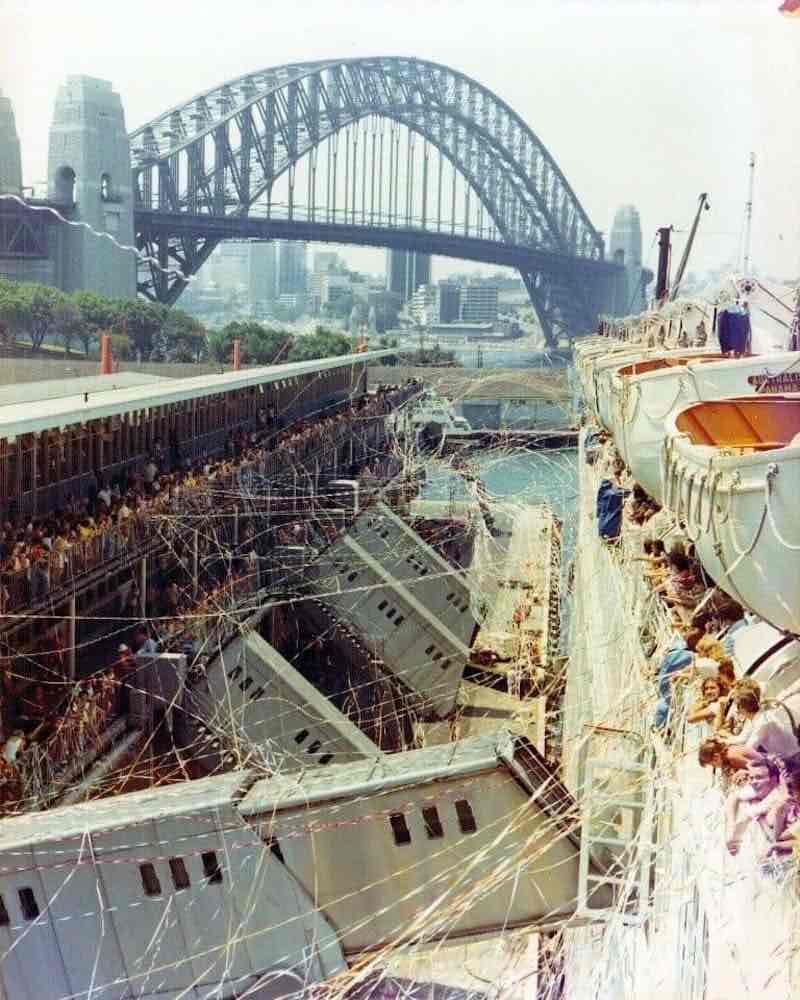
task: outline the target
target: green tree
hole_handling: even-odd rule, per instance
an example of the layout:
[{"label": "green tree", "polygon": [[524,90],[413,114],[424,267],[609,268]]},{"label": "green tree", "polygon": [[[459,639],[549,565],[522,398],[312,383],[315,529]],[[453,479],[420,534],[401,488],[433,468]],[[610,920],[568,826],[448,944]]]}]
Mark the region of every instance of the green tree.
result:
[{"label": "green tree", "polygon": [[53,320],[54,332],[61,340],[67,353],[71,352],[73,342],[79,338],[82,328],[82,315],[80,310],[68,296],[62,296],[56,305]]},{"label": "green tree", "polygon": [[24,309],[20,291],[21,287],[19,283],[4,279],[0,279],[0,342],[7,346],[13,344],[24,329]]},{"label": "green tree", "polygon": [[24,314],[23,323],[33,351],[38,352],[46,338],[53,335],[56,329],[56,319],[61,306],[66,297],[60,292],[48,286],[32,283],[25,283],[20,286],[20,293]]},{"label": "green tree", "polygon": [[314,334],[296,337],[287,358],[288,361],[304,361],[352,353],[353,349],[350,339],[342,334],[328,331],[318,327]]},{"label": "green tree", "polygon": [[119,303],[115,300],[102,296],[90,291],[77,291],[68,296],[81,313],[81,324],[77,336],[83,346],[84,352],[88,357],[93,346],[97,344],[101,331],[109,331],[117,324],[119,313]]},{"label": "green tree", "polygon": [[208,349],[211,356],[221,364],[230,364],[232,360],[234,340],[240,339],[243,363],[264,365],[278,363],[285,360],[293,342],[292,336],[285,331],[269,329],[254,321],[232,321],[221,330],[208,333]]},{"label": "green tree", "polygon": [[114,333],[127,333],[133,349],[142,360],[148,360],[155,349],[161,346],[158,341],[167,318],[167,309],[162,306],[141,300],[118,300],[116,304],[117,314],[114,325]]},{"label": "green tree", "polygon": [[206,331],[202,323],[194,317],[182,310],[171,308],[168,313],[162,330],[167,356],[170,360],[194,362],[198,361],[206,345]]},{"label": "green tree", "polygon": [[220,364],[225,364],[229,357],[230,343],[222,330],[209,330],[207,336],[207,349],[210,359]]}]

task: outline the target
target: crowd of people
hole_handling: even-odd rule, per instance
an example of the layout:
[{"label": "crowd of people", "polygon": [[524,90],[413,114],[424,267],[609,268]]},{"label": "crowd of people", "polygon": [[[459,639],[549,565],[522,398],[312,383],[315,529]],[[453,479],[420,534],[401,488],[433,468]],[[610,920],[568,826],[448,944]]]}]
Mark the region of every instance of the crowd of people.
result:
[{"label": "crowd of people", "polygon": [[[699,764],[718,773],[725,802],[725,843],[730,854],[738,854],[747,829],[753,824],[763,833],[762,864],[765,871],[781,871],[785,860],[800,849],[800,720],[800,692],[783,700],[768,700],[759,682],[741,672],[734,656],[736,633],[755,619],[707,578],[689,542],[678,537],[670,516],[639,485],[628,483],[623,462],[612,457],[606,484],[620,495],[620,517],[628,520],[627,539],[640,539],[641,551],[632,558],[643,565],[643,574],[653,593],[667,607],[673,634],[668,646],[652,664],[658,697],[652,726],[664,745],[682,753],[696,744]],[[608,542],[615,548],[623,534],[620,524]]]},{"label": "crowd of people", "polygon": [[[264,474],[267,460],[271,469],[293,465],[336,441],[336,436],[362,422],[389,412],[417,390],[414,384],[402,388],[382,387],[375,393],[322,418],[309,417],[283,429],[263,425],[252,432],[239,431],[229,434],[222,457],[183,462],[173,447],[165,451],[158,443],[141,468],[130,468],[107,479],[94,476],[84,499],[69,498],[63,509],[43,518],[9,519],[0,530],[0,615],[33,604],[67,581],[149,541],[157,533],[163,534],[164,514],[215,509],[229,486],[249,484],[248,473]],[[64,649],[57,649],[59,663],[49,663],[55,657],[51,632],[44,643],[47,680],[13,683],[10,669],[3,674],[0,767],[0,805],[9,812],[36,795],[61,770],[93,744],[114,716],[126,710],[138,652],[178,650],[194,653],[216,644],[234,606],[263,583],[258,542],[251,519],[244,521],[238,545],[221,546],[225,557],[211,560],[198,593],[189,581],[183,586],[156,560],[146,604],[156,616],[148,629],[133,626],[129,640],[120,644],[115,662],[76,682],[52,681],[64,672]],[[297,518],[296,512],[277,515],[270,545],[328,545],[336,538],[336,526],[322,518]],[[364,486],[384,475],[385,460],[372,460],[359,475]],[[141,599],[132,576],[128,602],[121,596],[121,613],[135,613]]]},{"label": "crowd of people", "polygon": [[63,508],[43,517],[7,517],[0,530],[0,615],[36,604],[64,583],[149,541],[160,522],[159,518],[196,495],[217,491],[233,482],[248,483],[252,474],[275,474],[300,462],[329,444],[335,444],[337,435],[400,404],[416,389],[416,385],[401,387],[379,387],[377,392],[339,408],[335,414],[309,417],[278,430],[263,410],[254,431],[239,430],[228,435],[223,456],[208,456],[195,461],[181,459],[178,445],[165,449],[158,440],[141,468],[129,467],[107,478],[95,473],[89,478],[85,497],[67,495]]}]

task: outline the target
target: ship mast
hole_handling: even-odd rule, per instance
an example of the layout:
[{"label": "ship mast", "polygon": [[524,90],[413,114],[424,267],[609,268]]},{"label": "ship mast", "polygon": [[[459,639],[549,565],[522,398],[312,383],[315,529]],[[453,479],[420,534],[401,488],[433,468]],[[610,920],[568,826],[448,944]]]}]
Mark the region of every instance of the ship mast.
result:
[{"label": "ship mast", "polygon": [[751,270],[751,237],[752,215],[754,187],[755,154],[751,151],[749,163],[749,175],[748,198],[745,208],[745,224],[743,250],[743,274],[749,277]]}]

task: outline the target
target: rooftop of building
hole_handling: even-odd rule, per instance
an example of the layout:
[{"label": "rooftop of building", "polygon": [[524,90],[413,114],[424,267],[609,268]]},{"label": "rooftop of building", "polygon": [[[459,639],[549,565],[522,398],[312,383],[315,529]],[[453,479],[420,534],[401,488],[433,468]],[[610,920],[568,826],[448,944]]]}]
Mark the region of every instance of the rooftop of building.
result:
[{"label": "rooftop of building", "polygon": [[[84,380],[73,380],[61,385],[72,390],[68,395],[52,395],[35,389],[36,382],[18,388],[23,398],[9,401],[0,396],[0,439],[104,418],[150,407],[155,407],[249,387],[284,381],[294,377],[377,360],[392,354],[390,349],[301,362],[251,368],[219,374],[203,375],[174,379],[139,376],[139,384],[129,384],[121,375],[97,376],[92,388],[75,390],[75,386]],[[38,385],[53,386],[52,381]]]}]

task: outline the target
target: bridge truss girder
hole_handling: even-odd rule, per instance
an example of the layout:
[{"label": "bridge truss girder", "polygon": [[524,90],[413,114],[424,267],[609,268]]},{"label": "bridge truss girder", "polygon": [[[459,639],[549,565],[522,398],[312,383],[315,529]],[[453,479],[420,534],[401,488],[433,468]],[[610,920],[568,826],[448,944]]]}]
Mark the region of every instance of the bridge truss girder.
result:
[{"label": "bridge truss girder", "polygon": [[[144,266],[139,290],[158,301],[174,303],[185,285],[182,275],[194,275],[216,245],[212,221],[241,219],[258,210],[273,218],[272,190],[280,177],[289,185],[283,214],[288,221],[299,220],[294,171],[305,156],[309,161],[307,221],[339,222],[337,156],[345,159],[344,221],[385,229],[384,246],[395,243],[390,230],[415,229],[438,235],[447,230],[456,235],[455,178],[451,205],[442,205],[442,161],[447,161],[466,185],[463,237],[471,237],[470,211],[484,217],[495,242],[552,255],[532,271],[520,271],[549,341],[561,330],[578,332],[592,325],[611,272],[603,259],[602,241],[548,151],[511,109],[478,83],[445,67],[413,59],[357,59],[281,67],[242,77],[197,97],[132,134],[138,246],[158,263]],[[422,219],[411,218],[415,179],[413,142],[409,139],[407,163],[399,163],[399,125],[422,139]],[[183,213],[198,220],[196,231],[178,233],[166,226],[154,227],[153,215],[168,217]],[[328,203],[317,200],[317,151],[327,142],[328,147]],[[362,129],[361,156],[363,171],[360,214],[356,197],[359,125]],[[388,151],[381,130],[378,160],[376,134],[368,124],[383,119],[390,125]],[[430,148],[439,152],[438,192],[428,166]],[[349,129],[353,129],[352,197],[349,201],[351,153]],[[344,133],[347,157],[339,155],[338,140]],[[375,211],[375,173],[379,181],[379,211]],[[371,198],[367,194],[368,159],[372,175]],[[388,211],[383,211],[383,192],[388,183]],[[333,152],[333,185],[330,180],[330,148]],[[399,198],[401,178],[405,183],[403,204]]]}]

